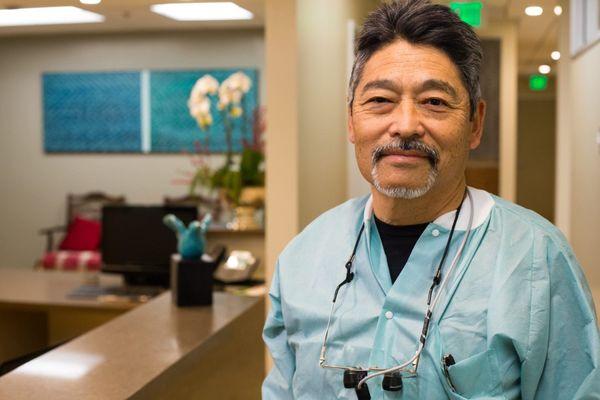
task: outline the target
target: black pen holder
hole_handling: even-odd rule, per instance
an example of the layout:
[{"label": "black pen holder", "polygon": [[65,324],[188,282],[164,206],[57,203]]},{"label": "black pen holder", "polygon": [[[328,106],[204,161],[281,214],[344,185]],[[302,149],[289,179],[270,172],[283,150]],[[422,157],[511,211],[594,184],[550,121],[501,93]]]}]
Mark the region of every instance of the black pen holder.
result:
[{"label": "black pen holder", "polygon": [[208,263],[201,260],[182,260],[179,254],[174,254],[171,258],[171,285],[172,299],[174,304],[179,307],[209,305],[213,303],[213,276],[214,267],[213,263]]}]

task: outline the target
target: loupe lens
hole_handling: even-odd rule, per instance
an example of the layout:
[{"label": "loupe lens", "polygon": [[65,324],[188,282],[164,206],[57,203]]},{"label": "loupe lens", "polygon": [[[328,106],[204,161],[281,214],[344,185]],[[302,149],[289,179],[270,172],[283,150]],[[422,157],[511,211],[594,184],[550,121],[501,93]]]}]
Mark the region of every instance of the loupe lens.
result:
[{"label": "loupe lens", "polygon": [[345,388],[349,389],[357,387],[360,380],[367,376],[367,371],[355,370],[344,370],[344,376],[343,380]]},{"label": "loupe lens", "polygon": [[382,386],[384,390],[389,391],[401,391],[403,386],[402,378],[399,372],[385,374],[383,379]]}]

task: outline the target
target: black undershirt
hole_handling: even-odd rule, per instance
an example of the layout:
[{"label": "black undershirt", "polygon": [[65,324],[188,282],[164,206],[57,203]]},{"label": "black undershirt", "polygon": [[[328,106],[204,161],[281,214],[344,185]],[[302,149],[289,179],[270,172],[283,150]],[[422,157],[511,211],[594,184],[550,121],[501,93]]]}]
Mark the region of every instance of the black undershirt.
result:
[{"label": "black undershirt", "polygon": [[428,225],[428,223],[414,225],[398,226],[388,224],[380,220],[375,215],[374,217],[376,224],[382,243],[386,256],[392,282],[393,284],[404,267],[416,243],[421,235]]}]

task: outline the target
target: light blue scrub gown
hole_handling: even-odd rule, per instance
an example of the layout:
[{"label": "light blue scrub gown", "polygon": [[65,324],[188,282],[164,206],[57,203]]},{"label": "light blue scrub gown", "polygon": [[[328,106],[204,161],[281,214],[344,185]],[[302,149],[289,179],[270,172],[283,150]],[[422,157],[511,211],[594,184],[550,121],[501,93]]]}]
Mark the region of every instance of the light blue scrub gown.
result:
[{"label": "light blue scrub gown", "polygon": [[[480,190],[469,188],[474,206],[472,228],[466,246],[434,311],[425,349],[421,358],[417,378],[405,378],[402,392],[382,391],[380,376],[368,382],[372,399],[600,399],[600,338],[591,295],[580,267],[565,239],[556,228],[537,214]],[[357,399],[354,390],[343,388],[343,371],[319,368],[319,355],[335,288],[345,277],[345,263],[350,255],[363,219],[366,223],[354,264],[356,275],[353,281],[341,289],[328,340],[327,363],[344,365],[391,367],[408,360],[416,350],[425,310],[427,293],[448,238],[455,212],[447,213],[428,225],[415,246],[400,276],[392,286],[385,255],[372,216],[370,197],[351,200],[321,215],[293,240],[280,255],[270,291],[272,304],[263,335],[275,364],[263,385],[263,399]],[[444,268],[448,268],[467,230],[470,209],[469,202],[465,200]],[[450,387],[443,372],[441,358],[451,353],[457,363],[448,369],[454,389]]]}]

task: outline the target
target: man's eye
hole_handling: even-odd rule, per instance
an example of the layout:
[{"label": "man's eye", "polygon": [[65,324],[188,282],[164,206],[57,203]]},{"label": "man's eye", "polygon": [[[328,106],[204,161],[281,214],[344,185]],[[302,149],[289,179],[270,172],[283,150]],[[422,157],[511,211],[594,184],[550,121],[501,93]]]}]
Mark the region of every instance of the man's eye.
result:
[{"label": "man's eye", "polygon": [[390,101],[386,98],[382,97],[377,96],[379,97],[374,97],[369,99],[368,102],[371,103],[376,103],[380,104],[383,103],[387,103]]},{"label": "man's eye", "polygon": [[426,100],[426,104],[428,104],[434,106],[444,106],[448,104],[443,100],[438,98],[430,98]]}]

